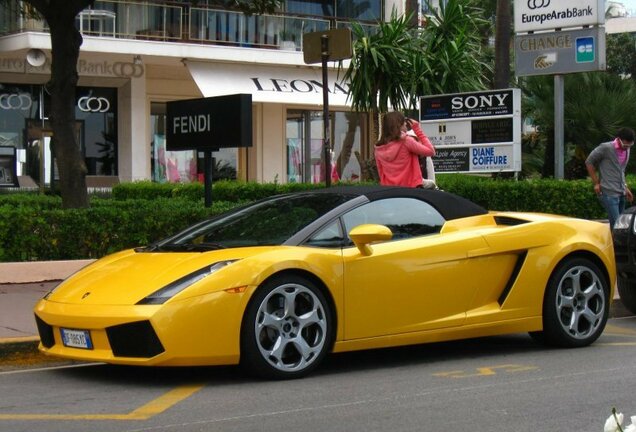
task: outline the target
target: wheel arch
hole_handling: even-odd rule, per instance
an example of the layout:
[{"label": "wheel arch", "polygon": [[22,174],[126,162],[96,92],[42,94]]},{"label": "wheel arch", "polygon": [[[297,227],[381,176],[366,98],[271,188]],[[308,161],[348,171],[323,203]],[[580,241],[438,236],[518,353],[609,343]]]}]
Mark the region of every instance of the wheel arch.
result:
[{"label": "wheel arch", "polygon": [[610,276],[607,268],[602,259],[592,252],[585,250],[575,250],[577,251],[572,251],[560,258],[554,265],[546,279],[546,283],[542,290],[541,299],[542,308],[546,300],[545,298],[551,278],[560,267],[566,260],[580,258],[584,258],[589,260],[597,266],[601,271],[605,282],[608,286],[610,293],[610,297],[607,302],[611,304],[611,298],[614,293],[614,289],[610,284]]},{"label": "wheel arch", "polygon": [[550,277],[556,271],[563,262],[569,259],[578,258],[584,258],[589,260],[592,262],[602,271],[604,279],[609,288],[611,295],[613,292],[613,288],[610,284],[610,275],[608,270],[605,264],[602,259],[592,252],[585,250],[577,250],[569,253],[560,259],[556,264],[552,270]]},{"label": "wheel arch", "polygon": [[[331,331],[334,333],[330,337],[329,353],[332,351],[336,340],[338,325],[338,315],[335,301],[332,294],[323,280],[313,273],[304,269],[292,268],[278,271],[270,275],[259,283],[258,287],[254,291],[248,301],[248,305],[252,301],[255,293],[264,285],[273,279],[290,275],[302,277],[307,279],[314,283],[324,296],[328,304],[328,306],[332,316],[333,324]],[[241,319],[241,330],[245,324],[247,306]],[[242,330],[240,333],[240,338],[244,337]]]},{"label": "wheel arch", "polygon": [[[547,345],[573,348],[586,346],[594,342],[600,335],[607,321],[614,288],[610,285],[611,275],[602,258],[587,250],[577,250],[569,253],[561,258],[555,265],[549,276],[547,284],[543,292],[543,300],[542,315],[543,327],[541,331],[529,332],[535,340]],[[557,299],[560,282],[556,285],[551,283],[557,274],[564,271],[563,266],[570,260],[585,260],[595,267],[598,272],[597,276],[606,284],[608,295],[603,304],[604,311],[600,322],[587,320],[590,328],[590,333],[583,329],[584,334],[582,337],[578,328],[579,320],[565,324],[561,316],[561,307],[557,305],[558,301],[550,302]],[[570,305],[568,309],[575,309],[575,306]],[[585,299],[586,307],[589,300]],[[573,330],[578,334],[572,335]],[[574,323],[577,328],[572,329]]]}]

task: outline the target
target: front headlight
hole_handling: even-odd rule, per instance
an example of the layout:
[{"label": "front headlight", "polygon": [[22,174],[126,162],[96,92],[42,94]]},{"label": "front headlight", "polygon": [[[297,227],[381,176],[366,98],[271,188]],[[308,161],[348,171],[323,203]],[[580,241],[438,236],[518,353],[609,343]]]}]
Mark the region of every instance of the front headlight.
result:
[{"label": "front headlight", "polygon": [[614,225],[613,230],[626,230],[630,228],[631,222],[633,215],[632,213],[624,213],[619,216]]},{"label": "front headlight", "polygon": [[237,260],[228,260],[218,262],[191,273],[175,281],[156,291],[138,302],[137,305],[152,304],[162,304],[175,295],[197,282],[212,274]]}]

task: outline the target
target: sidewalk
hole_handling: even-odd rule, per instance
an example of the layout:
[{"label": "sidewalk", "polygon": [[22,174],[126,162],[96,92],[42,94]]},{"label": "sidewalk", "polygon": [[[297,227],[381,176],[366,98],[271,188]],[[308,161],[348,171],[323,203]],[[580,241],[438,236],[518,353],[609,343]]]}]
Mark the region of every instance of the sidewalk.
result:
[{"label": "sidewalk", "polygon": [[16,263],[0,263],[0,344],[7,343],[30,342],[39,340],[33,313],[34,306],[45,294],[66,278],[93,260],[78,260],[73,261],[20,262]]}]

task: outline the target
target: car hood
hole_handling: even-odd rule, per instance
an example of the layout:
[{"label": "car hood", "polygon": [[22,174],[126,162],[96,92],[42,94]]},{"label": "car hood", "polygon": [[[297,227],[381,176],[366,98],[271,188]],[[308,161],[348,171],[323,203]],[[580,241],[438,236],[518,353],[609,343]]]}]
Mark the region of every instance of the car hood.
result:
[{"label": "car hood", "polygon": [[124,251],[101,259],[77,272],[63,282],[50,293],[47,299],[52,302],[88,305],[92,304],[107,305],[132,305],[154,292],[172,282],[204,267],[220,261],[242,259],[283,247],[259,247],[228,249],[200,253],[158,252],[136,252],[132,250]]}]

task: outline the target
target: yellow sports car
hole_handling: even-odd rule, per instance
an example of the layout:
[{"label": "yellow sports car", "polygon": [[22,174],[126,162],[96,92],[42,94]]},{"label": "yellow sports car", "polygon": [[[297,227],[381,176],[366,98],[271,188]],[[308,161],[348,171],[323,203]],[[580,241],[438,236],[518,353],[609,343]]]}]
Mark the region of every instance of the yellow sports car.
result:
[{"label": "yellow sports car", "polygon": [[361,186],[330,188],[271,197],[198,224],[174,236],[145,247],[124,251],[102,258],[65,280],[36,305],[35,312],[43,352],[65,358],[133,365],[163,365],[168,366],[241,364],[254,374],[272,378],[296,378],[314,370],[329,352],[339,352],[521,332],[526,332],[548,344],[569,347],[587,346],[598,338],[606,323],[616,277],[611,234],[607,224],[544,214],[487,211],[471,202],[447,192],[395,187]]}]

